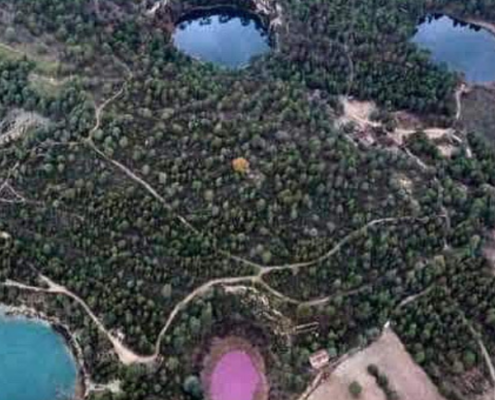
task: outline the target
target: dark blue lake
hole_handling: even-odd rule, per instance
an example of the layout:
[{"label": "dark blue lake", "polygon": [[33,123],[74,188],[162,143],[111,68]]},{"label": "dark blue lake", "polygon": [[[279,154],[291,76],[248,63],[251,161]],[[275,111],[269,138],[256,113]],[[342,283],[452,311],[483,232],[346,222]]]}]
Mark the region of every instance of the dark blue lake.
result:
[{"label": "dark blue lake", "polygon": [[48,325],[22,318],[12,318],[3,316],[0,309],[0,400],[67,400],[74,397],[77,374],[77,369],[75,361],[70,353],[62,336],[57,333]]},{"label": "dark blue lake", "polygon": [[487,82],[495,80],[495,37],[489,32],[483,29],[476,30],[466,25],[462,26],[447,16],[443,16],[437,19],[428,20],[418,26],[418,31],[412,40],[421,47],[430,51],[434,61],[440,63],[446,63],[449,69],[464,73],[467,81],[475,83]]},{"label": "dark blue lake", "polygon": [[173,38],[175,46],[180,50],[192,57],[197,59],[231,69],[240,68],[248,65],[252,57],[261,55],[270,51],[269,38],[259,19],[253,15],[228,9],[204,13],[199,12],[189,15],[178,22]]}]

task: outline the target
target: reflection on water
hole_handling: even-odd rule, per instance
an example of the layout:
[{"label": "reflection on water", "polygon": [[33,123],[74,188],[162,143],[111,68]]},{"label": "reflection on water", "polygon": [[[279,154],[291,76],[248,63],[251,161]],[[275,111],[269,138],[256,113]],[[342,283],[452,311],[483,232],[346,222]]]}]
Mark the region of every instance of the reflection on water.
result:
[{"label": "reflection on water", "polygon": [[219,9],[206,13],[194,13],[179,22],[173,38],[176,47],[192,57],[229,68],[239,68],[248,64],[252,57],[266,53],[270,49],[268,36],[261,24],[253,15],[230,9]]},{"label": "reflection on water", "polygon": [[431,18],[418,26],[418,32],[413,38],[413,42],[417,43],[420,47],[430,50],[432,54],[432,58],[435,62],[446,63],[450,69],[464,73],[467,80],[471,82],[486,82],[495,80],[495,37],[490,33],[482,29],[474,29],[468,25],[462,24],[446,16],[441,16],[438,18]]}]

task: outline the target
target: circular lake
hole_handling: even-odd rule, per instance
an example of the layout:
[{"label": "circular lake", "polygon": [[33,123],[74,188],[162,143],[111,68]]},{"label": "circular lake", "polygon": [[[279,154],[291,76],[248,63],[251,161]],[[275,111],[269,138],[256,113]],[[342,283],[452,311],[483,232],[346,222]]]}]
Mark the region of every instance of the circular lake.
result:
[{"label": "circular lake", "polygon": [[268,400],[269,386],[265,371],[264,361],[258,349],[242,338],[232,336],[225,338],[215,338],[210,345],[209,351],[204,360],[204,367],[201,375],[203,388],[206,393],[206,398],[210,400]]},{"label": "circular lake", "polygon": [[422,48],[431,51],[432,59],[438,63],[446,63],[449,69],[464,73],[466,78],[470,83],[495,81],[495,37],[490,33],[483,29],[475,29],[467,25],[463,25],[446,16],[442,16],[439,18],[433,18],[429,17],[426,21],[418,26],[418,31],[412,40]]},{"label": "circular lake", "polygon": [[206,62],[210,62],[223,67],[231,69],[241,68],[249,64],[252,58],[267,53],[270,49],[269,36],[260,19],[254,15],[237,10],[222,8],[218,8],[205,12],[195,12],[184,17],[177,24],[173,37],[174,43],[177,48],[192,57]]},{"label": "circular lake", "polygon": [[12,318],[3,316],[0,309],[0,400],[66,400],[74,397],[77,374],[76,364],[66,345],[64,338],[47,325],[23,318]]},{"label": "circular lake", "polygon": [[213,400],[254,400],[254,396],[260,382],[260,376],[249,354],[241,350],[234,350],[222,356],[215,367],[211,377],[210,395]]}]

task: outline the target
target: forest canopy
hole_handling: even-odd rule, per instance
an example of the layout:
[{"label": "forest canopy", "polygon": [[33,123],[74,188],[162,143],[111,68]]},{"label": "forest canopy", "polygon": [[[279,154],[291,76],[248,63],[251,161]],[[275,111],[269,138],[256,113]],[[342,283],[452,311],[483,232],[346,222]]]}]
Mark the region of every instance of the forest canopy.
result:
[{"label": "forest canopy", "polygon": [[[151,14],[153,3],[122,0],[0,0],[0,303],[31,306],[58,318],[76,333],[87,372],[95,383],[121,382],[121,393],[88,391],[89,400],[200,399],[201,358],[213,337],[243,336],[259,348],[265,360],[272,399],[297,399],[312,378],[308,356],[324,348],[333,360],[374,340],[389,321],[409,351],[449,399],[469,399],[489,385],[489,374],[476,340],[481,336],[490,354],[495,354],[495,307],[493,267],[484,252],[495,224],[495,153],[482,137],[456,124],[456,94],[463,77],[435,64],[410,41],[418,22],[432,11],[495,21],[494,1],[352,0],[278,1],[262,15],[269,25],[276,14],[282,22],[273,26],[276,48],[245,69],[229,71],[188,58],[174,47],[170,35],[179,15],[202,6],[229,5],[259,13],[256,2],[240,1],[175,0]],[[401,110],[448,130],[457,147],[447,157],[421,128],[401,139],[392,117]],[[377,121],[364,121],[378,140],[375,146],[364,145],[358,136],[370,133],[353,122],[342,125],[343,99],[376,102]],[[111,338],[138,357],[126,363]],[[315,323],[316,330],[293,335],[296,326]],[[475,372],[481,377],[479,386],[467,384],[466,376]],[[413,295],[418,301],[403,303]]]}]

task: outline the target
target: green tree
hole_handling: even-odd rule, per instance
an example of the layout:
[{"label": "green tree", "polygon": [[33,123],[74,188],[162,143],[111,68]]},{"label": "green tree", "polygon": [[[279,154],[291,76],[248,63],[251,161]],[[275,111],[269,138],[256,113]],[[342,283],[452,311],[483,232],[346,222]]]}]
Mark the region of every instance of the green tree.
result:
[{"label": "green tree", "polygon": [[198,377],[194,375],[190,375],[184,380],[183,385],[183,389],[185,392],[189,394],[196,399],[201,399],[203,394],[202,387],[200,381]]},{"label": "green tree", "polygon": [[358,398],[361,396],[363,389],[361,385],[356,381],[353,381],[349,386],[348,388],[349,392],[353,398]]}]

